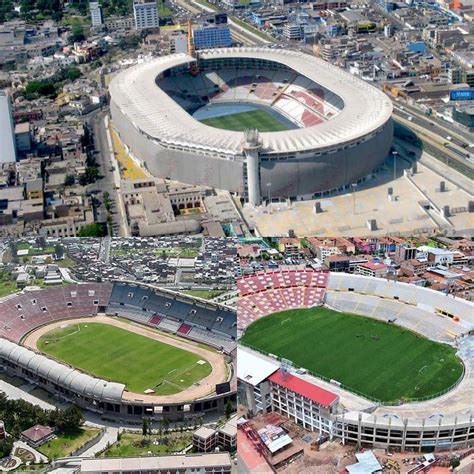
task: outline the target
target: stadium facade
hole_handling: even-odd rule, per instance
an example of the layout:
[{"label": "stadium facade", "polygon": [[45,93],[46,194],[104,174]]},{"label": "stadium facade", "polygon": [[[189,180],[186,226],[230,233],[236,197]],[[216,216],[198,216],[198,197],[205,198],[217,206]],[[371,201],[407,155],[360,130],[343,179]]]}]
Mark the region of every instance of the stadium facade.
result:
[{"label": "stadium facade", "polygon": [[[256,48],[224,48],[201,51],[197,58],[181,53],[146,61],[119,73],[110,83],[110,108],[114,126],[125,143],[155,176],[193,184],[211,186],[237,193],[253,205],[257,205],[266,197],[286,199],[312,198],[327,192],[349,188],[351,184],[364,179],[382,165],[390,149],[393,131],[391,102],[384,94],[371,85],[316,57],[288,50]],[[196,111],[211,104],[250,104],[279,115],[294,125],[291,129],[277,132],[247,133],[213,128],[192,118]]]},{"label": "stadium facade", "polygon": [[237,282],[240,294],[238,309],[240,334],[244,333],[248,325],[260,317],[287,309],[324,305],[339,311],[354,313],[384,321],[395,320],[395,324],[417,332],[433,340],[457,347],[457,354],[464,366],[464,376],[445,392],[428,399],[401,401],[395,407],[347,390],[336,381],[324,381],[302,369],[292,368],[289,363],[271,354],[265,354],[244,346],[238,347],[238,400],[252,413],[277,412],[305,428],[357,446],[419,452],[425,450],[466,448],[474,445],[474,425],[472,401],[472,388],[474,381],[474,307],[473,303],[414,285],[343,273],[324,274],[310,270],[277,272],[244,277]]},{"label": "stadium facade", "polygon": [[[0,303],[0,370],[11,376],[19,377],[42,388],[60,400],[71,401],[81,407],[105,416],[125,418],[141,418],[145,416],[154,420],[167,419],[171,421],[181,421],[203,416],[222,415],[228,402],[236,403],[236,382],[234,376],[235,338],[236,312],[225,306],[150,286],[124,282],[116,283],[77,284],[31,292],[21,293]],[[225,380],[220,380],[213,390],[206,390],[194,399],[186,399],[185,392],[163,397],[129,392],[124,384],[102,379],[93,376],[22,345],[25,338],[33,331],[58,321],[95,316],[100,313],[113,317],[121,317],[142,325],[213,347],[221,352],[226,360],[229,372]]]}]

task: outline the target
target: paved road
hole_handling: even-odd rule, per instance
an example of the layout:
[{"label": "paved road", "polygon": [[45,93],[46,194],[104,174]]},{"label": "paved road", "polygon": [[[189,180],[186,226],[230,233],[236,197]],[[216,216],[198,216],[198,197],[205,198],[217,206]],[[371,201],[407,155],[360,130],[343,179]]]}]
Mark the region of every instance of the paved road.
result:
[{"label": "paved road", "polygon": [[104,120],[108,113],[108,109],[104,109],[88,118],[87,120],[93,132],[95,148],[98,152],[96,157],[99,165],[100,175],[104,177],[89,187],[91,191],[95,191],[101,193],[108,192],[110,196],[112,221],[112,228],[114,235],[123,235],[121,216],[117,209],[117,192],[111,168],[113,166],[110,158],[109,147],[107,139],[107,135],[104,123]]},{"label": "paved road", "polygon": [[94,457],[98,454],[104,450],[109,446],[117,442],[119,432],[119,428],[115,427],[106,427],[106,428],[101,438],[99,438],[97,443],[96,443],[80,455],[83,457]]}]

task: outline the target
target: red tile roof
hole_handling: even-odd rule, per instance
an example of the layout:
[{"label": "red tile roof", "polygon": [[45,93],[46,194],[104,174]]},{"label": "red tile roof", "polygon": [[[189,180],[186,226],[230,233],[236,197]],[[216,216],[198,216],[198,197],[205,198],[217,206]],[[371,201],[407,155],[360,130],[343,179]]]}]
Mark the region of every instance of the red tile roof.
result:
[{"label": "red tile roof", "polygon": [[53,429],[47,426],[40,425],[36,425],[20,433],[25,437],[34,442],[37,442],[47,437],[52,435],[54,433]]},{"label": "red tile roof", "polygon": [[281,370],[278,370],[269,377],[269,380],[276,384],[280,385],[321,405],[327,407],[331,405],[338,397],[337,395],[314,385],[304,380],[290,374],[283,374]]}]

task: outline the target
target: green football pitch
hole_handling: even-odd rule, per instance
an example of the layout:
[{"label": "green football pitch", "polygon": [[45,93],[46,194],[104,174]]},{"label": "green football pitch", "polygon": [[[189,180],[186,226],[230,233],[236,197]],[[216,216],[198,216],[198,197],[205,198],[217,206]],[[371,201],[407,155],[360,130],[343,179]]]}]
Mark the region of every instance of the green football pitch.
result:
[{"label": "green football pitch", "polygon": [[244,112],[206,119],[205,119],[200,122],[212,127],[234,131],[244,131],[247,129],[256,129],[262,132],[272,132],[289,130],[289,127],[272,114],[264,110],[254,110],[252,111]]},{"label": "green football pitch", "polygon": [[204,361],[197,355],[161,342],[111,325],[98,323],[83,323],[68,325],[45,334],[38,340],[38,347],[41,351],[97,377],[125,384],[129,392],[142,393],[148,389],[154,390],[156,395],[168,395],[180,392],[211,373],[212,368],[208,361]]},{"label": "green football pitch", "polygon": [[313,308],[285,311],[261,318],[249,326],[241,340],[244,345],[291,360],[296,368],[301,367],[327,378],[343,383],[346,387],[386,403],[409,399],[431,396],[450,387],[463,375],[463,365],[455,354],[455,349],[447,345],[434,342],[422,336],[395,325],[356,315],[338,312],[324,308]]}]

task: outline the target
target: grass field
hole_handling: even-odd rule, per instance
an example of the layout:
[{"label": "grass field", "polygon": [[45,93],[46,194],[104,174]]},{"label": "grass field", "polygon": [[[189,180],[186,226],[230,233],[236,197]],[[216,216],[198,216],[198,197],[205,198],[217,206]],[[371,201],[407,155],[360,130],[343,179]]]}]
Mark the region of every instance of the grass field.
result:
[{"label": "grass field", "polygon": [[254,128],[259,130],[261,132],[272,132],[288,130],[288,126],[270,113],[264,110],[254,110],[252,111],[244,112],[206,119],[205,119],[200,122],[212,127],[234,131],[243,131]]},{"label": "grass field", "polygon": [[301,367],[328,378],[337,380],[349,388],[384,402],[392,402],[403,399],[418,398],[433,395],[448,388],[460,378],[463,372],[463,367],[453,348],[447,345],[437,343],[397,326],[372,319],[334,311],[324,308],[305,309],[285,311],[261,318],[248,327],[242,339],[243,344],[292,360],[296,367]]},{"label": "grass field", "polygon": [[88,427],[86,428],[80,428],[77,432],[69,434],[62,434],[57,436],[52,440],[41,446],[39,450],[41,452],[51,460],[67,456],[69,455],[81,447],[91,439],[96,436],[97,436],[100,430]]},{"label": "grass field", "polygon": [[96,376],[125,384],[128,390],[137,393],[142,393],[148,389],[153,389],[157,395],[167,395],[180,392],[211,373],[212,367],[206,360],[203,364],[197,363],[202,360],[199,356],[176,347],[128,331],[111,325],[98,323],[83,323],[70,325],[52,331],[42,336],[38,342],[38,348],[45,353]]},{"label": "grass field", "polygon": [[192,443],[192,432],[186,432],[184,433],[174,433],[163,436],[153,435],[145,437],[140,433],[123,433],[119,441],[108,448],[102,455],[105,457],[120,457],[135,456],[160,455],[174,453],[181,451]]}]

